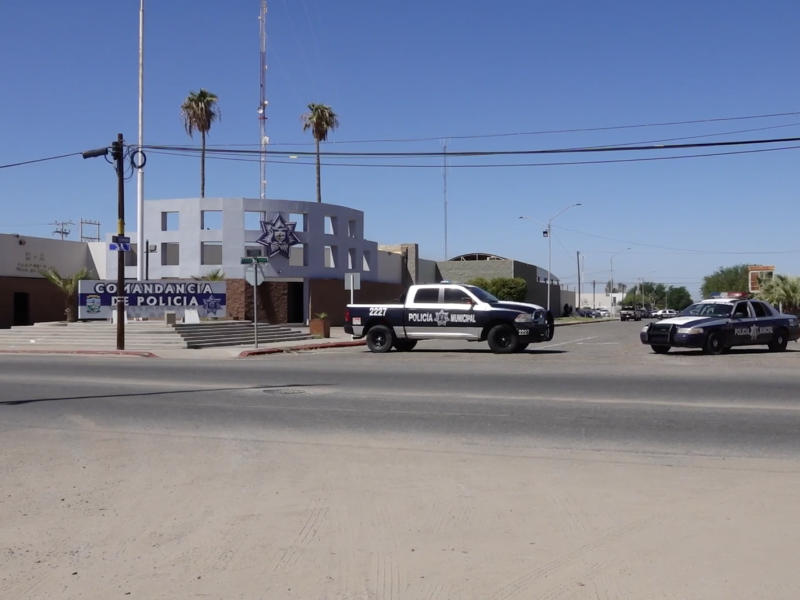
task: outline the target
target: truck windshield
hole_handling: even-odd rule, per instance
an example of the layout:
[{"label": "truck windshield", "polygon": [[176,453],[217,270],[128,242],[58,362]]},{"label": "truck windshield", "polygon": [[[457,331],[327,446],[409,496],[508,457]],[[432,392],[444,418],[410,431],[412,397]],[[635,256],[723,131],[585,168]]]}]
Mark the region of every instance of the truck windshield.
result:
[{"label": "truck windshield", "polygon": [[467,285],[463,286],[468,290],[474,295],[482,302],[489,303],[495,303],[500,301],[495,297],[484,290],[475,286]]}]

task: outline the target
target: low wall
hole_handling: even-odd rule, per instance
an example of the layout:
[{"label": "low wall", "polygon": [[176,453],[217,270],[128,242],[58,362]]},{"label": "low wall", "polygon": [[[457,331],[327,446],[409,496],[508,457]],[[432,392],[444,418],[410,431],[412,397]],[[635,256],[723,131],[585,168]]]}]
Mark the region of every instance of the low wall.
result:
[{"label": "low wall", "polygon": [[[332,326],[343,326],[346,306],[350,301],[350,291],[344,289],[343,280],[333,279],[314,279],[309,281],[310,289],[310,314],[312,318],[321,313],[326,313]],[[399,284],[361,281],[361,290],[354,291],[354,300],[356,304],[385,303],[397,302],[406,289],[403,285]]]},{"label": "low wall", "polygon": [[65,301],[63,295],[52,283],[42,278],[20,277],[0,277],[0,328],[9,328],[14,325],[15,318],[14,311],[14,293],[28,293],[28,323],[20,322],[21,325],[28,325],[38,322],[61,321],[65,320]]},{"label": "low wall", "polygon": [[[265,282],[259,284],[257,297],[258,307],[258,316],[259,322],[265,322],[271,324],[282,324],[288,321],[288,283],[282,282]],[[226,279],[227,316],[235,320],[253,320],[253,287],[243,279]]]}]

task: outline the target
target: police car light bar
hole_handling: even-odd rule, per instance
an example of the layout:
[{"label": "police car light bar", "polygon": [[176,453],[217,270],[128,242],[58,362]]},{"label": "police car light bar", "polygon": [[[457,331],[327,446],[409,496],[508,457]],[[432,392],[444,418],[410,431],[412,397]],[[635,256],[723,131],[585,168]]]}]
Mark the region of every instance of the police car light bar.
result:
[{"label": "police car light bar", "polygon": [[747,297],[749,294],[745,292],[714,292],[709,295],[709,298],[740,298]]}]

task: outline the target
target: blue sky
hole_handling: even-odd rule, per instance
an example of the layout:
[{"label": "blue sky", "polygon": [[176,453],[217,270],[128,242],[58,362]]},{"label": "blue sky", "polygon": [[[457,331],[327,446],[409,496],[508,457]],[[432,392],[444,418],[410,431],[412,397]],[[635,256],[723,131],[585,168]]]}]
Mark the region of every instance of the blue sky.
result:
[{"label": "blue sky", "polygon": [[[310,137],[302,132],[299,117],[308,102],[330,103],[342,121],[326,150],[439,152],[446,137],[449,151],[519,150],[615,144],[715,134],[700,141],[800,136],[800,116],[589,132],[464,139],[460,136],[633,125],[791,112],[799,108],[797,27],[800,22],[800,3],[785,0],[759,4],[739,0],[566,2],[457,0],[386,2],[359,0],[269,0],[268,129],[273,148],[307,150]],[[574,201],[584,204],[558,217],[553,242],[553,271],[566,282],[576,282],[575,251],[584,252],[587,279],[607,280],[611,254],[632,247],[614,260],[615,279],[632,283],[639,277],[698,289],[701,277],[719,266],[747,262],[777,265],[778,271],[797,274],[798,243],[793,226],[800,216],[796,178],[800,149],[733,156],[620,164],[472,169],[457,165],[556,161],[548,157],[453,159],[449,173],[449,255],[482,250],[547,266],[547,246],[539,225],[516,218],[523,213],[544,221]],[[137,127],[138,0],[32,0],[0,9],[0,79],[4,92],[0,123],[0,165],[104,146],[120,132],[135,143]],[[146,144],[190,144],[179,119],[179,104],[190,90],[206,87],[219,95],[224,118],[212,129],[210,144],[258,144],[258,0],[149,0],[146,29]],[[404,159],[430,168],[323,167],[323,200],[366,211],[366,236],[381,243],[419,242],[424,258],[443,259],[442,170],[437,159]],[[110,232],[116,211],[114,171],[102,161],[77,157],[0,171],[0,231],[49,236],[52,220],[97,219]],[[192,197],[199,192],[199,158],[150,154],[146,174],[147,198]],[[258,196],[258,163],[208,160],[206,196]],[[314,166],[272,163],[268,171],[268,197],[314,200]],[[135,179],[128,184],[128,229],[135,229]],[[430,138],[426,141],[342,144],[351,140]],[[634,157],[616,155],[558,156],[559,161]],[[404,160],[366,158],[355,162],[398,163]]]}]

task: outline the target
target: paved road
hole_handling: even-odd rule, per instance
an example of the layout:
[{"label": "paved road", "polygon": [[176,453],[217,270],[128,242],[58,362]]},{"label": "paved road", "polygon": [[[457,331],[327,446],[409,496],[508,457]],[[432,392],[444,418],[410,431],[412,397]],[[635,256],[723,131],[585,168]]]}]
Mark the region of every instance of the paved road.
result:
[{"label": "paved road", "polygon": [[800,533],[800,436],[799,353],[736,352],[719,358],[684,352],[658,357],[637,342],[639,323],[601,323],[559,329],[555,340],[518,356],[495,356],[478,344],[426,342],[413,352],[373,355],[359,348],[226,361],[0,355],[0,599],[134,598],[399,599],[487,598],[491,600],[612,598],[797,599],[800,586],[795,547]]},{"label": "paved road", "polygon": [[659,357],[637,341],[638,323],[600,323],[559,329],[557,339],[517,356],[495,356],[484,345],[455,342],[425,342],[413,352],[373,355],[360,348],[235,361],[171,361],[151,359],[36,357],[0,357],[0,428],[62,426],[65,416],[77,417],[107,429],[143,428],[177,432],[191,427],[258,437],[279,431],[298,432],[316,431],[436,435],[529,446],[724,456],[800,457],[800,399],[797,369],[800,353],[773,354],[759,349],[735,352],[728,356],[710,357],[690,351]]}]

